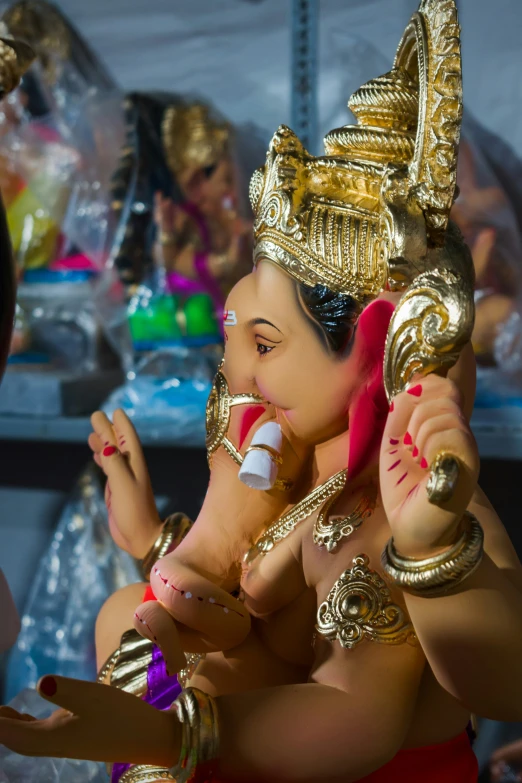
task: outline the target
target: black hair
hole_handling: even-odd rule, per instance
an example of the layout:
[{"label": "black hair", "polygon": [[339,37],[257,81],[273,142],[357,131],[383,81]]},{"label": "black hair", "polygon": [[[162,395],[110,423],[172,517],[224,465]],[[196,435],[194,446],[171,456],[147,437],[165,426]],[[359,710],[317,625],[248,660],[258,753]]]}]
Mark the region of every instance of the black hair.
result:
[{"label": "black hair", "polygon": [[217,164],[213,164],[208,166],[203,169],[204,174],[207,179],[210,179],[216,170],[217,166]]},{"label": "black hair", "polygon": [[304,284],[298,284],[298,300],[307,312],[318,334],[328,349],[341,357],[345,356],[351,348],[356,324],[360,309],[358,303],[351,296],[334,293],[324,285],[318,284],[312,287]]}]

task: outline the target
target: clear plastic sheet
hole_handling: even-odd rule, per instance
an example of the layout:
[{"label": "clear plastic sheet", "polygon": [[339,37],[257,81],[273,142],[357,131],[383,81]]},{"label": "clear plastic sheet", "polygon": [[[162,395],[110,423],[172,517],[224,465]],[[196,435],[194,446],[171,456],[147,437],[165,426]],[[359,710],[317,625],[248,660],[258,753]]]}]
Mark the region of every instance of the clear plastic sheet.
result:
[{"label": "clear plastic sheet", "polygon": [[0,113],[0,172],[15,252],[19,265],[24,268],[44,266],[71,255],[100,269],[106,263],[116,228],[111,219],[110,196],[110,177],[115,168],[124,137],[122,97],[108,73],[87,45],[57,8],[45,2],[11,4],[3,14],[2,23],[10,33],[28,41],[34,48],[37,58],[18,89],[11,95]]},{"label": "clear plastic sheet", "polygon": [[135,561],[115,545],[110,535],[102,488],[96,469],[93,465],[83,475],[64,510],[49,548],[43,557],[32,583],[32,587],[22,619],[22,629],[16,644],[9,656],[7,671],[7,700],[11,699],[23,689],[34,687],[41,676],[48,672],[92,681],[96,676],[94,637],[95,620],[102,605],[109,596],[125,585],[140,581],[140,575]]},{"label": "clear plastic sheet", "polygon": [[97,369],[101,364],[99,332],[92,284],[87,273],[69,272],[60,273],[43,270],[27,276],[30,280],[20,284],[18,288],[19,319],[23,322],[27,331],[25,349],[31,354],[41,356],[43,362],[48,362],[53,368],[78,372],[91,372]]},{"label": "clear plastic sheet", "polygon": [[[106,768],[104,764],[87,761],[45,758],[33,758],[19,755],[0,745],[0,783],[107,783],[108,778]],[[28,713],[39,719],[47,717],[52,711],[52,706],[38,695],[35,690],[23,690],[9,705],[20,712]]]},{"label": "clear plastic sheet", "polygon": [[123,408],[132,420],[139,432],[146,433],[147,442],[161,441],[189,446],[203,446],[205,441],[206,413],[206,403],[210,393],[212,380],[222,355],[220,350],[208,348],[197,351],[193,349],[172,348],[156,350],[141,360],[125,385],[113,393],[104,406],[104,410],[110,418],[116,408]]}]

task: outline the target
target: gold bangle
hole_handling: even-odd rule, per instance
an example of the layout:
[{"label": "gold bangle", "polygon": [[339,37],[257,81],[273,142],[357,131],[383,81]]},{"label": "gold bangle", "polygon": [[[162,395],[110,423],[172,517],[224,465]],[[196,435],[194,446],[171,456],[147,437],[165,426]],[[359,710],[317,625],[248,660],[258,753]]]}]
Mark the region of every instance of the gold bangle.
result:
[{"label": "gold bangle", "polygon": [[259,451],[268,453],[274,463],[278,465],[282,465],[282,458],[280,454],[273,447],[263,444],[255,444],[257,445],[252,445],[246,449],[245,456],[251,452],[255,451]]},{"label": "gold bangle", "polygon": [[393,538],[389,540],[381,556],[382,565],[386,573],[396,585],[404,591],[422,597],[437,597],[460,585],[478,568],[483,556],[483,529],[475,516],[466,510],[464,517],[468,523],[458,542],[439,554],[421,560],[400,555],[395,548]]},{"label": "gold bangle", "polygon": [[193,523],[185,514],[178,512],[168,517],[164,523],[161,532],[151,548],[141,562],[141,565],[144,578],[148,581],[150,578],[150,573],[154,563],[166,555],[168,551],[180,544],[189,531]]},{"label": "gold bangle", "polygon": [[187,688],[182,691],[171,707],[176,713],[181,725],[182,733],[180,755],[178,763],[168,771],[178,783],[185,783],[194,778],[203,781],[202,777],[197,774],[202,765],[208,765],[218,759],[219,747],[219,733],[217,709],[214,698],[195,688]]}]

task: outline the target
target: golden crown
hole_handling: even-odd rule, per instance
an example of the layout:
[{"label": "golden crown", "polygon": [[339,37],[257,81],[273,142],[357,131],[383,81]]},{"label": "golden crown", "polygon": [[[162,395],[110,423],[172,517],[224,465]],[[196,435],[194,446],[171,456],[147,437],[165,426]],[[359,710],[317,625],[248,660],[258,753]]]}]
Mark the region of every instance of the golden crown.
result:
[{"label": "golden crown", "polygon": [[188,105],[183,104],[169,107],[165,113],[162,128],[163,141],[169,167],[176,175],[185,170],[202,169],[216,165],[229,151],[231,128],[225,123],[218,122],[211,114],[209,107],[198,102]]},{"label": "golden crown", "polygon": [[462,106],[459,28],[454,0],[423,0],[403,34],[392,71],[361,86],[348,103],[358,122],[329,132],[325,139],[325,156],[312,157],[289,128],[281,125],[271,141],[265,166],[252,175],[250,194],[255,217],[255,242],[254,263],[264,257],[281,266],[297,280],[312,286],[320,282],[335,292],[352,295],[362,306],[390,284],[411,282],[412,277],[403,267],[405,252],[416,259],[425,254],[428,245],[442,245],[454,194]]}]

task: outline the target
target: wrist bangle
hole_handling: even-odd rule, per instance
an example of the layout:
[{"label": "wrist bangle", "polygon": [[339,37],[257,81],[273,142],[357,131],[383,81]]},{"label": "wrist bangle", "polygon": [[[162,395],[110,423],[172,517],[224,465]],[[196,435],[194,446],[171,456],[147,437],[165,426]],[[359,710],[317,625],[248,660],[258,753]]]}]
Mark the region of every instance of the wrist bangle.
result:
[{"label": "wrist bangle", "polygon": [[151,548],[141,562],[141,565],[144,578],[148,581],[150,580],[150,573],[154,563],[163,557],[170,551],[179,545],[187,534],[193,523],[184,513],[175,513],[167,518],[163,525],[161,532]]},{"label": "wrist bangle", "polygon": [[423,597],[437,597],[458,586],[478,568],[483,556],[483,529],[475,516],[466,510],[464,517],[467,523],[464,531],[456,543],[441,553],[421,560],[401,555],[395,548],[393,538],[389,540],[381,556],[381,562],[386,573],[396,585],[406,592]]},{"label": "wrist bangle", "polygon": [[195,688],[188,688],[182,691],[171,707],[175,711],[180,722],[182,733],[180,755],[178,763],[168,771],[178,783],[186,783],[191,780],[200,783],[207,783],[212,780],[216,771],[219,749],[219,733],[217,709],[214,699],[210,696]]}]

